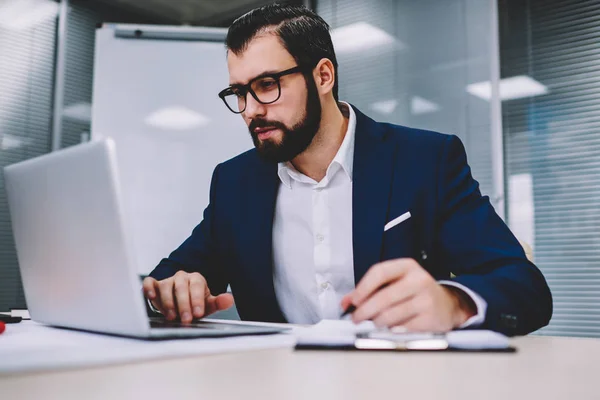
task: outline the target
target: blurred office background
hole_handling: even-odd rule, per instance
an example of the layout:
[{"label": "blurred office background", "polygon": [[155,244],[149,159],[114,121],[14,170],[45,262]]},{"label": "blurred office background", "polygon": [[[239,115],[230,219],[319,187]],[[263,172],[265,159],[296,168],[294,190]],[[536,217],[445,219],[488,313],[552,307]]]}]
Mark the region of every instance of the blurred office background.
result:
[{"label": "blurred office background", "polygon": [[[550,325],[538,334],[600,337],[600,51],[596,44],[600,37],[600,0],[320,0],[279,2],[305,5],[317,11],[331,26],[339,62],[340,95],[374,119],[455,134],[464,141],[475,178],[519,239],[533,247],[535,261],[549,281],[554,297],[554,315]],[[227,27],[238,15],[271,1],[246,0],[216,1],[205,0],[0,0],[0,167],[88,140],[90,131],[95,29],[98,23],[109,22]],[[0,311],[25,307],[3,181],[0,175]]]}]

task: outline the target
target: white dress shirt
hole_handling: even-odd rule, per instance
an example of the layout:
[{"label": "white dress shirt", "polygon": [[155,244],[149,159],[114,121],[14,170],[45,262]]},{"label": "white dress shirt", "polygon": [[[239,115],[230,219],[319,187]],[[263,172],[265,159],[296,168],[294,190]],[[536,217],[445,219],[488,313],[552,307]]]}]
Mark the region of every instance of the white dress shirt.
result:
[{"label": "white dress shirt", "polygon": [[[356,120],[355,112],[349,104],[343,103],[349,110],[349,123],[342,144],[327,170],[324,178],[318,182],[297,171],[290,162],[278,164],[278,174],[281,181],[278,191],[273,228],[274,286],[279,305],[288,322],[302,324],[316,323],[322,319],[339,319],[341,312],[341,298],[355,288],[354,275],[352,229],[352,174]],[[483,323],[487,305],[481,297],[462,285],[447,280],[441,283],[458,287],[470,296],[477,306],[477,314],[466,322],[464,327]]]}]

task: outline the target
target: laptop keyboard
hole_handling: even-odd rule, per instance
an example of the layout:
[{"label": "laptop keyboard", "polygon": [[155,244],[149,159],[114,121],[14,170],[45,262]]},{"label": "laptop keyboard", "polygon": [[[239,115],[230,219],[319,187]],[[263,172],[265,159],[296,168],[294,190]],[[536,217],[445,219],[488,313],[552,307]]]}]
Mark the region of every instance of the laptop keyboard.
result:
[{"label": "laptop keyboard", "polygon": [[179,321],[170,321],[163,319],[158,319],[152,318],[150,321],[150,328],[187,328],[216,329],[223,330],[232,329],[232,325],[214,323],[210,322],[202,321],[193,321],[188,324],[183,324]]}]

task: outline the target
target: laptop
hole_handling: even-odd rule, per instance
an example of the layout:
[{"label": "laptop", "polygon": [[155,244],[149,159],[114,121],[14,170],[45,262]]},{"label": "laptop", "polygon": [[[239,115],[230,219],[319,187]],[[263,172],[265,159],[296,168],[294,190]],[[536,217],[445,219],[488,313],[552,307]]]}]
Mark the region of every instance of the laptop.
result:
[{"label": "laptop", "polygon": [[131,239],[128,233],[120,190],[115,145],[110,138],[75,146],[5,167],[4,172],[6,188],[21,276],[28,308],[33,320],[53,326],[147,339],[194,337],[219,337],[239,335],[279,333],[285,329],[267,324],[230,323],[214,321],[197,320],[188,325],[148,317],[137,266],[133,262]]}]

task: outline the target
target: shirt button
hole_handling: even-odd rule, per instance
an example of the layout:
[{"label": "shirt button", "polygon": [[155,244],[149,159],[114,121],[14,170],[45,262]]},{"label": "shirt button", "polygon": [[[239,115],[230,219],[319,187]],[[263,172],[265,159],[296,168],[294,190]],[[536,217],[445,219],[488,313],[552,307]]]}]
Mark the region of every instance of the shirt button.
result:
[{"label": "shirt button", "polygon": [[320,285],[323,290],[326,290],[328,288],[329,284],[328,282],[322,282],[324,283],[320,283],[322,284]]},{"label": "shirt button", "polygon": [[318,234],[317,233],[316,238],[319,242],[323,242],[325,238],[324,239],[324,235],[320,234]]}]

